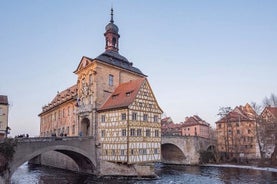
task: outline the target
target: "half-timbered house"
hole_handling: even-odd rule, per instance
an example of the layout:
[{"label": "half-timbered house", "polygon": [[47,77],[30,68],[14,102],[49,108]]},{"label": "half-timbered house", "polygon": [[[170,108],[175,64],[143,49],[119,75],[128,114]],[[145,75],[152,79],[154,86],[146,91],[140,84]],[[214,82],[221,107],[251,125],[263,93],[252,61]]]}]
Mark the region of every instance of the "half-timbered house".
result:
[{"label": "half-timbered house", "polygon": [[134,163],[155,161],[160,160],[161,125],[161,115],[162,111],[157,102],[149,84],[146,78],[141,78],[139,79],[129,81],[118,86],[108,99],[98,111],[99,132],[102,149],[102,154],[101,156],[103,160],[126,163],[130,164]]}]

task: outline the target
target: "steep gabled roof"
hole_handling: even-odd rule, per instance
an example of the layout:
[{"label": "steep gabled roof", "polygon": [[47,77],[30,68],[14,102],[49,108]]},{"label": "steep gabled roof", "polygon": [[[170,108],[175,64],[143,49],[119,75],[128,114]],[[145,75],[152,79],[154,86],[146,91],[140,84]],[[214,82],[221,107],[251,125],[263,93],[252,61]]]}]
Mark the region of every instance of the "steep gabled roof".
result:
[{"label": "steep gabled roof", "polygon": [[65,102],[73,99],[76,98],[77,94],[77,84],[74,85],[61,92],[58,92],[57,94],[51,102],[47,105],[43,107],[43,112],[39,114],[39,116],[43,113],[61,104]]},{"label": "steep gabled roof", "polygon": [[192,115],[194,116],[188,117],[186,118],[182,125],[182,127],[192,126],[197,125],[209,126],[209,124],[203,120],[197,115]]},{"label": "steep gabled roof", "polygon": [[120,84],[110,96],[104,104],[100,107],[99,111],[109,110],[111,109],[127,107],[134,101],[138,93],[138,92],[142,85],[146,80],[146,78],[139,78],[141,79],[131,80],[128,82]]},{"label": "steep gabled roof", "polygon": [[247,121],[253,121],[257,115],[256,113],[251,106],[248,103],[244,106],[238,106],[236,107],[230,112],[225,116],[215,123],[223,122],[227,122],[228,119],[228,122],[232,122]]},{"label": "steep gabled roof", "polygon": [[274,117],[275,118],[277,119],[277,107],[273,107],[269,106],[267,107],[265,107],[262,113],[261,114],[261,115],[265,113],[266,112],[270,112]]},{"label": "steep gabled roof", "polygon": [[3,105],[8,105],[8,97],[4,95],[0,95],[0,104]]},{"label": "steep gabled roof", "polygon": [[133,63],[129,62],[126,58],[122,56],[117,52],[112,51],[108,50],[98,56],[96,59],[97,60],[101,61],[108,64],[131,71],[136,73],[140,75],[147,76],[143,74],[138,68],[134,67],[133,68]]},{"label": "steep gabled roof", "polygon": [[277,117],[277,107],[267,107],[270,112],[275,116],[276,119]]},{"label": "steep gabled roof", "polygon": [[[130,62],[124,57],[118,53],[113,51],[107,50],[94,59],[84,56],[82,58],[77,68],[74,72],[75,73],[83,67],[86,67],[86,65],[95,61],[103,62],[103,63],[111,65],[117,67],[133,72],[142,76],[147,77],[146,75],[142,73],[139,69],[133,66],[133,63]],[[86,60],[84,63],[83,59],[87,59]],[[83,64],[84,66],[82,66]]]}]

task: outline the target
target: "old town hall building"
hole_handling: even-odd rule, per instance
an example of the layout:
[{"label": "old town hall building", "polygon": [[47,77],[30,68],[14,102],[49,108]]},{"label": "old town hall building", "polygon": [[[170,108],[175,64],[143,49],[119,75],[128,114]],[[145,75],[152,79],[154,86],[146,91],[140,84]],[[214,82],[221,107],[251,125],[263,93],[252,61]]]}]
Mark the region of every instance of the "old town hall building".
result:
[{"label": "old town hall building", "polygon": [[101,147],[101,160],[131,164],[142,162],[151,162],[160,160],[161,124],[161,117],[162,111],[158,104],[145,74],[144,74],[129,61],[119,53],[119,28],[114,24],[113,15],[113,10],[111,10],[111,21],[106,25],[104,34],[106,44],[104,52],[94,59],[83,56],[79,64],[74,72],[78,78],[76,84],[58,93],[50,103],[42,108],[42,112],[39,114],[40,120],[40,136],[44,137],[51,136],[94,136],[96,141]]}]

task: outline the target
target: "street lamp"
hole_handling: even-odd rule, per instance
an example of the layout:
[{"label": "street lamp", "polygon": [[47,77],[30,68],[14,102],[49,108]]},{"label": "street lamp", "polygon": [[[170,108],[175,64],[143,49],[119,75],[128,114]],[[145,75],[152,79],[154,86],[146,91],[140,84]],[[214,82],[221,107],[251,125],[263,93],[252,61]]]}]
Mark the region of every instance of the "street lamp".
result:
[{"label": "street lamp", "polygon": [[9,130],[10,130],[12,129],[8,126],[7,126],[5,131],[6,135],[5,135],[7,139],[7,136],[9,132]]}]

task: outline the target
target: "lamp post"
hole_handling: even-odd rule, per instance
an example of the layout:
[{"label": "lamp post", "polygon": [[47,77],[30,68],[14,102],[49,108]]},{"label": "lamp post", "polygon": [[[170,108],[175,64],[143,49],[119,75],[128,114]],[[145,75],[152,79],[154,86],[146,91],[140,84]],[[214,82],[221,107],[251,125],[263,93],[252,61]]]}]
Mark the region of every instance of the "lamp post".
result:
[{"label": "lamp post", "polygon": [[5,135],[6,139],[9,132],[9,130],[10,130],[12,129],[8,126],[7,125],[5,132]]}]

